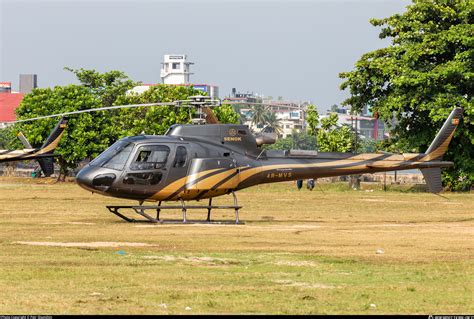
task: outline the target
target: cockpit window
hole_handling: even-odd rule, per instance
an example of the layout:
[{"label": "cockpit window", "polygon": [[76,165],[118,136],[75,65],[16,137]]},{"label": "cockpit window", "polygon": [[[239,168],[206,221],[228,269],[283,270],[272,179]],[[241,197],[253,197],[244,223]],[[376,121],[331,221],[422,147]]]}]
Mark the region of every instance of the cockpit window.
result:
[{"label": "cockpit window", "polygon": [[123,170],[126,162],[129,157],[131,152],[133,149],[134,144],[123,141],[118,141],[115,143],[90,163],[90,165],[113,169],[116,170]]},{"label": "cockpit window", "polygon": [[138,149],[134,160],[130,167],[131,170],[144,170],[157,169],[163,167],[167,160],[170,151],[169,147],[162,145],[148,145],[146,146],[142,146]]}]

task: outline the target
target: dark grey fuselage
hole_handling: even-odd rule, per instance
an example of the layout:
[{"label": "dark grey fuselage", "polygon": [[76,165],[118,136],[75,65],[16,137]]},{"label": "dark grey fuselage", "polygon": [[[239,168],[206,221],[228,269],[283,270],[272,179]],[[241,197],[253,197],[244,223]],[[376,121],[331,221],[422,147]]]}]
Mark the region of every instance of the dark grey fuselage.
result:
[{"label": "dark grey fuselage", "polygon": [[218,196],[259,184],[303,179],[428,167],[437,167],[448,166],[452,163],[437,161],[424,161],[425,154],[389,154],[369,153],[363,154],[278,151],[266,151],[257,145],[255,137],[247,126],[228,124],[209,124],[207,125],[175,125],[163,136],[152,136],[142,135],[122,139],[79,172],[77,182],[85,189],[105,195],[142,201],[192,200]]}]

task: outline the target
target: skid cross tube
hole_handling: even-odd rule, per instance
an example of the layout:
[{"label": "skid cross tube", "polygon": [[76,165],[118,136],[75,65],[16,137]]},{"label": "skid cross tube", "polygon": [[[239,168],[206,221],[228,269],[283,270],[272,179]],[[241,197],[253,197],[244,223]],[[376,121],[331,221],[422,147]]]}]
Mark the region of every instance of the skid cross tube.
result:
[{"label": "skid cross tube", "polygon": [[208,213],[206,221],[210,222],[211,220],[210,218],[212,206],[212,197],[210,197],[209,200],[208,209],[207,207]]},{"label": "skid cross tube", "polygon": [[[108,210],[112,213],[128,222],[135,222],[162,223],[171,223],[175,224],[178,223],[187,224],[196,223],[219,224],[245,224],[239,220],[239,210],[243,207],[238,205],[237,198],[233,192],[234,205],[225,206],[219,205],[212,205],[212,199],[209,200],[209,205],[186,205],[185,200],[180,200],[180,205],[161,205],[161,201],[156,205],[151,205],[147,206],[141,205],[136,206],[132,205],[128,206],[127,205],[121,206],[106,206]],[[235,220],[231,221],[211,221],[211,211],[214,209],[233,209],[235,212]],[[167,220],[160,218],[160,211],[169,209],[182,210],[182,220]],[[207,209],[207,220],[188,220],[186,211],[190,209]],[[138,220],[128,217],[119,211],[121,210],[130,210],[145,218]],[[156,218],[153,217],[146,213],[146,210],[153,210],[157,212]]]},{"label": "skid cross tube", "polygon": [[235,194],[236,193],[232,191],[233,198],[234,202],[235,212],[235,216],[236,224],[240,223],[239,222],[239,211],[237,198]]},{"label": "skid cross tube", "polygon": [[160,215],[159,217],[161,209],[160,208],[162,201],[159,201],[158,206],[157,210],[156,208],[157,214],[156,220],[157,219],[159,222],[160,220]]},{"label": "skid cross tube", "polygon": [[184,201],[183,199],[180,199],[181,204],[182,208],[183,218],[183,223],[186,223],[187,222],[186,215],[187,212]]}]

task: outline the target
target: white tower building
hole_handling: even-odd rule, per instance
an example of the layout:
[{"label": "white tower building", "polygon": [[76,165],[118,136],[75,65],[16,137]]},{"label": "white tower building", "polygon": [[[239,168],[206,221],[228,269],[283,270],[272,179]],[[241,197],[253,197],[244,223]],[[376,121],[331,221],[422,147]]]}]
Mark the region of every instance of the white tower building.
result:
[{"label": "white tower building", "polygon": [[164,55],[164,63],[163,61],[160,74],[163,84],[189,84],[189,77],[192,73],[189,72],[190,68],[190,64],[195,64],[187,61],[187,56],[182,54],[172,54],[168,55]]}]

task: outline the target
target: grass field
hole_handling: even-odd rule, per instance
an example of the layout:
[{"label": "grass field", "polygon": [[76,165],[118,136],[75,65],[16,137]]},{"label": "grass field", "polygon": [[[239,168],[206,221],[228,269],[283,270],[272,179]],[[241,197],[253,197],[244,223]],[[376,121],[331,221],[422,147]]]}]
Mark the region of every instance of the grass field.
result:
[{"label": "grass field", "polygon": [[[0,178],[0,314],[252,314],[474,314],[474,194],[446,194],[442,197],[419,192],[370,190],[350,191],[343,185],[323,185],[324,193],[319,190],[297,190],[292,182],[254,187],[238,193],[244,225],[168,225],[130,224],[109,213],[104,206],[110,204],[135,204],[131,202],[90,194],[72,183],[54,184],[46,180]],[[205,218],[205,211],[190,211],[188,218]],[[222,204],[232,202],[229,195],[214,200]],[[180,217],[180,211],[162,213],[163,217]],[[232,219],[233,212],[229,211],[214,217]]]}]

